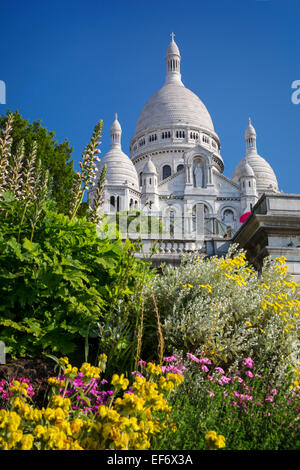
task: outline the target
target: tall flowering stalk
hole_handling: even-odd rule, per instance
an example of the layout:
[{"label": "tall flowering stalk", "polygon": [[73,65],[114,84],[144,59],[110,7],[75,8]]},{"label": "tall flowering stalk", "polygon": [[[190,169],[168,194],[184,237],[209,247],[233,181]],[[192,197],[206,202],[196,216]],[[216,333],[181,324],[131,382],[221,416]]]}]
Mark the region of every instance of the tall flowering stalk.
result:
[{"label": "tall flowering stalk", "polygon": [[72,192],[73,197],[70,206],[70,217],[72,220],[75,216],[79,208],[83,198],[85,190],[91,185],[95,177],[96,162],[100,161],[98,155],[101,151],[97,148],[100,143],[99,139],[100,139],[103,127],[103,121],[99,121],[96,125],[90,142],[86,147],[82,155],[82,159],[80,163],[80,171],[76,174]]},{"label": "tall flowering stalk", "polygon": [[41,172],[40,165],[40,160],[36,168],[37,148],[37,144],[35,140],[32,145],[30,153],[25,165],[23,167],[23,172],[22,187],[20,193],[20,197],[25,203],[24,208],[21,219],[19,223],[18,229],[18,241],[20,241],[21,231],[25,218],[29,204],[36,198],[36,191],[39,183],[40,173]]},{"label": "tall flowering stalk", "polygon": [[12,131],[13,117],[12,113],[8,113],[8,117],[3,130],[2,131],[2,137],[0,137],[0,194],[6,190],[9,164],[9,161],[11,154],[12,137],[11,135]]},{"label": "tall flowering stalk", "polygon": [[37,143],[38,142],[34,141],[31,148],[29,155],[26,161],[26,165],[24,166],[23,175],[23,181],[22,194],[23,198],[27,201],[33,200],[35,196],[36,180],[37,173],[36,169],[37,149]]},{"label": "tall flowering stalk", "polygon": [[9,177],[7,186],[7,190],[15,195],[16,199],[20,199],[22,194],[22,185],[23,187],[22,175],[24,159],[25,146],[24,145],[24,138],[19,143],[17,147],[16,151],[14,155],[12,155],[12,163],[9,168]]},{"label": "tall flowering stalk", "polygon": [[101,172],[97,185],[92,203],[89,209],[89,220],[97,224],[101,221],[101,217],[98,212],[99,209],[103,201],[103,196],[105,181],[107,171],[107,167],[108,166],[104,165]]}]

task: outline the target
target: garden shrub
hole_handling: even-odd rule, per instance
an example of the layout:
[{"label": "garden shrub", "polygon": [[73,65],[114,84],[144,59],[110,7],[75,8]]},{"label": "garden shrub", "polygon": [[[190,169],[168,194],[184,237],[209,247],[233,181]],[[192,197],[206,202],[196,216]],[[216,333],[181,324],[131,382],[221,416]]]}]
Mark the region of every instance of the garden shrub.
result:
[{"label": "garden shrub", "polygon": [[167,352],[171,353],[175,350],[195,353],[202,351],[215,361],[226,364],[231,363],[242,356],[250,355],[256,358],[263,356],[274,365],[280,363],[282,356],[288,362],[294,362],[299,355],[300,295],[300,287],[288,273],[288,267],[283,256],[272,262],[266,259],[260,274],[247,262],[245,252],[232,246],[225,258],[216,258],[204,259],[200,256],[187,257],[177,269],[170,266],[163,267],[162,274],[154,277],[146,294],[145,303],[145,317],[154,318],[153,311],[155,304],[159,313],[165,342],[168,346]]},{"label": "garden shrub", "polygon": [[[0,237],[0,291],[1,303],[0,310],[1,340],[5,342],[11,355],[38,355],[42,350],[55,351],[66,355],[74,350],[78,340],[86,337],[89,331],[93,332],[98,323],[99,335],[106,322],[106,316],[113,301],[120,303],[134,294],[134,288],[138,280],[140,265],[127,250],[133,247],[128,243],[124,248],[121,242],[97,237],[96,226],[84,218],[70,220],[67,216],[45,209],[43,218],[35,232],[35,241],[31,242],[26,238],[19,243],[14,236],[1,232]],[[126,264],[127,274],[126,283],[119,285],[118,276]],[[80,341],[83,352],[84,342]]]},{"label": "garden shrub", "polygon": [[[96,183],[95,169],[99,151],[98,147],[102,126],[101,121],[96,125],[90,142],[85,149],[80,164],[81,171],[76,174],[68,215],[60,214],[52,198],[51,187],[47,172],[42,171],[35,143],[26,159],[22,140],[18,145],[16,151],[12,152],[13,115],[9,113],[0,140],[0,340],[5,342],[7,352],[12,356],[38,357],[42,352],[68,354],[76,352],[81,361],[83,355],[87,359],[91,342],[97,343],[92,355],[97,355],[97,348],[109,353],[110,363],[116,362],[121,367],[120,358],[131,368],[135,358],[138,338],[133,334],[139,325],[140,298],[147,273],[147,265],[133,256],[136,246],[128,240],[123,243],[120,239],[111,240],[104,219],[101,237],[97,227],[102,218],[99,208],[102,195],[106,166]],[[90,220],[77,216],[85,191],[91,184],[96,185],[96,197],[88,212]]]}]

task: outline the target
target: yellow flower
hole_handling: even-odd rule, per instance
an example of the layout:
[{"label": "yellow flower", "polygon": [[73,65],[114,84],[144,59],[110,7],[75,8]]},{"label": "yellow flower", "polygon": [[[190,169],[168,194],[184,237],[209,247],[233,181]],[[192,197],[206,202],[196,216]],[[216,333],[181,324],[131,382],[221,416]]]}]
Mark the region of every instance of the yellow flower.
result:
[{"label": "yellow flower", "polygon": [[251,322],[247,321],[246,320],[245,324],[250,327],[252,327],[252,326]]},{"label": "yellow flower", "polygon": [[120,377],[118,374],[114,374],[112,378],[111,384],[117,388],[122,388],[120,389],[126,390],[129,384],[129,380],[125,378],[123,372]]},{"label": "yellow flower", "polygon": [[21,420],[20,416],[15,412],[13,411],[9,413],[8,420],[8,426],[7,426],[9,431],[16,431],[20,424]]},{"label": "yellow flower", "polygon": [[42,437],[46,431],[46,428],[41,425],[37,425],[34,430],[34,434],[36,437],[38,439]]},{"label": "yellow flower", "polygon": [[34,440],[34,436],[33,438],[32,434],[27,434],[23,436],[21,440],[21,450],[28,450],[32,449],[33,444]]},{"label": "yellow flower", "polygon": [[146,370],[148,372],[151,374],[156,375],[160,375],[161,373],[161,367],[158,365],[152,364],[154,363],[149,362],[147,365]]},{"label": "yellow flower", "polygon": [[218,434],[214,431],[210,431],[205,435],[205,439],[207,442],[209,451],[210,450],[214,450],[222,448],[226,447],[225,446],[225,442],[226,440],[224,436],[222,435],[216,435]]}]

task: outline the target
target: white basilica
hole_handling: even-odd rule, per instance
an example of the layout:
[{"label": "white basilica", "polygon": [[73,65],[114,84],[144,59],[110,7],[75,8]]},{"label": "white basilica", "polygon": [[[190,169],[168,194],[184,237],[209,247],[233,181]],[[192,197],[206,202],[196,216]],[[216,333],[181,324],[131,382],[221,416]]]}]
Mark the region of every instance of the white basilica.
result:
[{"label": "white basilica", "polygon": [[[180,70],[181,56],[173,35],[166,54],[166,79],[164,85],[147,101],[138,118],[134,135],[130,143],[130,158],[123,152],[121,146],[121,127],[116,114],[111,129],[111,148],[101,159],[98,167],[99,175],[104,165],[108,166],[102,209],[107,216],[134,211],[153,216],[163,222],[160,237],[155,233],[152,238],[159,238],[165,241],[165,251],[178,253],[201,247],[192,243],[202,234],[204,240],[228,238],[241,226],[240,217],[250,211],[263,193],[278,193],[277,179],[269,163],[257,153],[256,132],[250,120],[245,133],[245,157],[238,163],[231,179],[223,175],[224,163],[220,151],[220,140],[215,130],[210,114],[201,100],[182,83]],[[89,193],[89,198],[93,197],[93,187]]]}]

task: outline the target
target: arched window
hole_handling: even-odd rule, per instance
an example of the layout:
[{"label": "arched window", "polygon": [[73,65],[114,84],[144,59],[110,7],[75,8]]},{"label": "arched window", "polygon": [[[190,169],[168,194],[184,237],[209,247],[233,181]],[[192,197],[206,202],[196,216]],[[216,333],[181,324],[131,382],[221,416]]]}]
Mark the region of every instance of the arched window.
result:
[{"label": "arched window", "polygon": [[163,166],[162,179],[165,179],[169,177],[170,175],[171,177],[171,167],[169,165],[165,165]]},{"label": "arched window", "polygon": [[[192,223],[193,231],[197,231],[198,234],[202,234],[209,233],[211,232],[210,221],[209,210],[208,208],[205,204],[202,203],[198,204],[198,211],[197,210],[197,204],[193,207],[192,212]],[[203,209],[203,216],[202,214],[203,219],[197,220],[197,212],[199,216],[200,215]]]},{"label": "arched window", "polygon": [[119,212],[120,208],[120,198],[121,197],[117,196],[117,212]]},{"label": "arched window", "polygon": [[173,236],[174,236],[174,232],[175,218],[175,213],[174,211],[170,211],[170,235]]},{"label": "arched window", "polygon": [[179,164],[177,167],[177,172],[178,172],[184,169],[184,165],[183,164]]},{"label": "arched window", "polygon": [[112,196],[110,198],[110,206],[113,208],[115,208],[115,198],[116,197]]},{"label": "arched window", "polygon": [[129,207],[131,208],[133,205],[133,199],[130,199],[130,202]]},{"label": "arched window", "polygon": [[227,209],[223,211],[222,221],[227,225],[233,226],[235,218],[234,216],[234,212],[230,209]]}]

